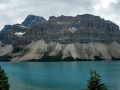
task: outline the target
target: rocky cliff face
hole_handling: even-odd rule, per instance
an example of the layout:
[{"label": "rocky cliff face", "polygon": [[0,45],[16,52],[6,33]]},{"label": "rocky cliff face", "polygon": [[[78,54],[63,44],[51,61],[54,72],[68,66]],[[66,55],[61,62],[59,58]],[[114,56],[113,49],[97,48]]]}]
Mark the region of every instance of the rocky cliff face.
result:
[{"label": "rocky cliff face", "polygon": [[25,33],[29,28],[29,27],[21,25],[22,24],[14,24],[16,25],[12,25],[7,31],[3,33],[2,39],[2,43],[6,43],[4,44],[8,43],[6,44],[12,44],[18,39],[22,37],[23,36],[17,33]]},{"label": "rocky cliff face", "polygon": [[119,38],[120,38],[119,35],[120,35],[119,26],[114,23],[110,21],[107,21],[103,19],[98,16],[96,16],[88,14],[83,14],[85,15],[78,15],[75,17],[65,16],[55,17],[51,17],[49,18],[49,22],[53,24],[58,23],[61,27],[65,38],[65,35],[69,33],[66,31],[70,31],[72,33],[68,35],[70,35],[69,40],[69,42],[71,37],[71,41],[86,42],[100,42],[107,43],[115,41],[113,40],[119,41],[118,37]]},{"label": "rocky cliff face", "polygon": [[29,43],[33,40],[38,40],[43,39],[47,42],[49,42],[54,41],[52,42],[66,43],[66,44],[78,42],[83,43],[97,42],[104,43],[108,44],[114,42],[112,41],[116,41],[120,43],[120,35],[119,26],[114,23],[110,21],[105,20],[101,18],[98,16],[96,16],[88,14],[83,14],[85,15],[77,15],[76,17],[68,16],[63,16],[63,15],[59,17],[51,16],[48,21],[48,22],[41,24],[37,25],[33,27],[28,31],[24,34],[24,40],[28,41]]},{"label": "rocky cliff face", "polygon": [[[14,41],[14,45],[17,45],[22,44],[22,45],[30,43],[33,40],[38,40],[43,39],[47,42],[52,42],[50,41],[56,42],[69,44],[67,43],[73,43],[78,42],[82,43],[97,42],[104,43],[108,44],[113,42],[114,41],[120,42],[120,35],[119,26],[114,23],[110,21],[105,20],[101,18],[98,16],[96,16],[88,14],[83,14],[85,15],[77,15],[76,17],[68,16],[63,16],[63,15],[59,17],[51,16],[48,21],[40,24],[35,24],[38,23],[30,24],[35,26],[33,26],[27,30],[26,29],[26,33],[21,37],[23,38],[18,38]],[[23,24],[27,22],[26,27],[27,25],[28,24],[33,23],[34,20],[38,20],[35,18],[39,18],[37,16],[33,16],[29,15],[22,24],[24,25],[26,24]],[[2,41],[6,41],[6,42],[3,43],[7,43],[8,42],[5,40]],[[10,34],[10,29],[9,32]],[[3,38],[6,39],[8,38]]]}]

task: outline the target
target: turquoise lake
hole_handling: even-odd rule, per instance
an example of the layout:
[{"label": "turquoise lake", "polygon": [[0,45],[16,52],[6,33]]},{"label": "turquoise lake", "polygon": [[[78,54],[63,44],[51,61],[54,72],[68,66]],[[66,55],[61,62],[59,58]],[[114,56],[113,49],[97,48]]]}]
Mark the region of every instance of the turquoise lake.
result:
[{"label": "turquoise lake", "polygon": [[0,62],[0,64],[7,74],[8,77],[9,75],[9,82],[11,87],[10,90],[82,90],[86,88],[87,81],[89,78],[90,77],[89,70],[96,70],[98,74],[100,74],[102,77],[102,82],[103,82],[107,85],[108,89],[109,90],[120,90],[120,61],[82,61],[78,62],[79,61],[75,62]]}]

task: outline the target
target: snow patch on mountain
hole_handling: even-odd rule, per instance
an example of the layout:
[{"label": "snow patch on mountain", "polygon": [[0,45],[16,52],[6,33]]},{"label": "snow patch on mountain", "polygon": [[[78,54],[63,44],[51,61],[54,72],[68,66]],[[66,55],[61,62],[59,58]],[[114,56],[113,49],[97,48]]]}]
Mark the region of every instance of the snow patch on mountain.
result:
[{"label": "snow patch on mountain", "polygon": [[13,33],[19,36],[21,36],[26,32],[15,32],[17,33]]},{"label": "snow patch on mountain", "polygon": [[69,30],[73,33],[78,29],[74,27],[70,28],[69,26]]}]

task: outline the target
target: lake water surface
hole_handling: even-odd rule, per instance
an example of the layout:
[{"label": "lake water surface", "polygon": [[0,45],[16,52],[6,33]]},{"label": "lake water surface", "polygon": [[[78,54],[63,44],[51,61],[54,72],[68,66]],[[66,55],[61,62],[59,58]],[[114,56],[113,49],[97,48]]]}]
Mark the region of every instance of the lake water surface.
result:
[{"label": "lake water surface", "polygon": [[103,82],[107,85],[108,89],[109,90],[120,90],[120,61],[82,61],[78,62],[0,62],[0,64],[7,74],[8,77],[9,75],[9,82],[11,87],[10,90],[80,90],[85,89],[87,81],[89,78],[90,77],[89,70],[96,70],[102,77],[102,82]]}]

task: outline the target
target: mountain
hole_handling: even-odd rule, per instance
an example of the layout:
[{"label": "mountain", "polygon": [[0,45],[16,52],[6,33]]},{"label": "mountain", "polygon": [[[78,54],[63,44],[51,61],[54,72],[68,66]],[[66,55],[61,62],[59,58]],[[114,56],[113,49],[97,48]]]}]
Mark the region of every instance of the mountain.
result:
[{"label": "mountain", "polygon": [[[46,22],[47,20],[42,17],[41,17],[34,15],[28,15],[24,21],[23,20],[22,24],[15,24],[18,25],[23,28],[23,27],[27,27],[25,26],[29,27],[32,26],[36,24],[38,24]],[[2,28],[1,33],[3,33],[7,31],[11,26],[12,28],[12,25],[5,25],[3,29]]]},{"label": "mountain", "polygon": [[33,15],[28,15],[24,21],[23,20],[22,24],[7,25],[6,24],[2,30],[1,29],[0,36],[0,40],[2,40],[2,43],[9,44],[11,44],[18,40],[19,42],[19,39],[22,39],[20,38],[23,34],[24,33],[28,30],[33,26],[37,24],[39,24],[47,21],[42,17],[37,16]]},{"label": "mountain", "polygon": [[[8,52],[4,51],[6,49],[1,49],[5,47],[1,47],[0,52],[4,52],[4,54],[0,53],[2,54],[0,56],[7,55],[5,54],[12,56],[11,60],[14,61],[38,60],[42,61],[46,61],[48,60],[52,61],[59,60],[57,61],[66,60],[95,60],[97,59],[102,60],[120,59],[120,33],[119,26],[114,23],[114,22],[101,18],[101,17],[89,14],[82,14],[84,15],[70,16],[66,16],[62,15],[57,17],[53,16],[50,16],[48,21],[42,22],[40,23],[34,22],[35,20],[39,21],[39,19],[37,20],[38,16],[28,15],[24,22],[21,24],[16,24],[14,25],[5,32],[3,36],[1,45],[3,45],[7,47],[6,45],[10,44],[11,45],[10,50],[12,50]],[[28,24],[24,24],[25,21]]]},{"label": "mountain", "polygon": [[28,15],[27,17],[22,23],[23,26],[29,26],[30,27],[35,25],[38,24],[46,22],[47,20],[42,17],[34,15]]},{"label": "mountain", "polygon": [[[38,40],[42,39],[46,41],[44,42],[52,42],[50,41],[61,43],[67,44],[71,43],[80,42],[78,43],[83,43],[98,42],[107,44],[111,43],[115,41],[120,43],[120,33],[119,26],[114,23],[110,21],[106,20],[103,19],[98,16],[96,16],[89,14],[86,14],[82,15],[78,15],[74,17],[70,16],[63,16],[63,15],[58,17],[52,16],[49,18],[48,22],[46,22],[42,24],[38,24],[32,27],[24,34],[24,35],[22,39],[24,43],[25,40],[28,44],[29,43],[34,40]],[[16,42],[16,45],[20,44],[20,42]]]}]

